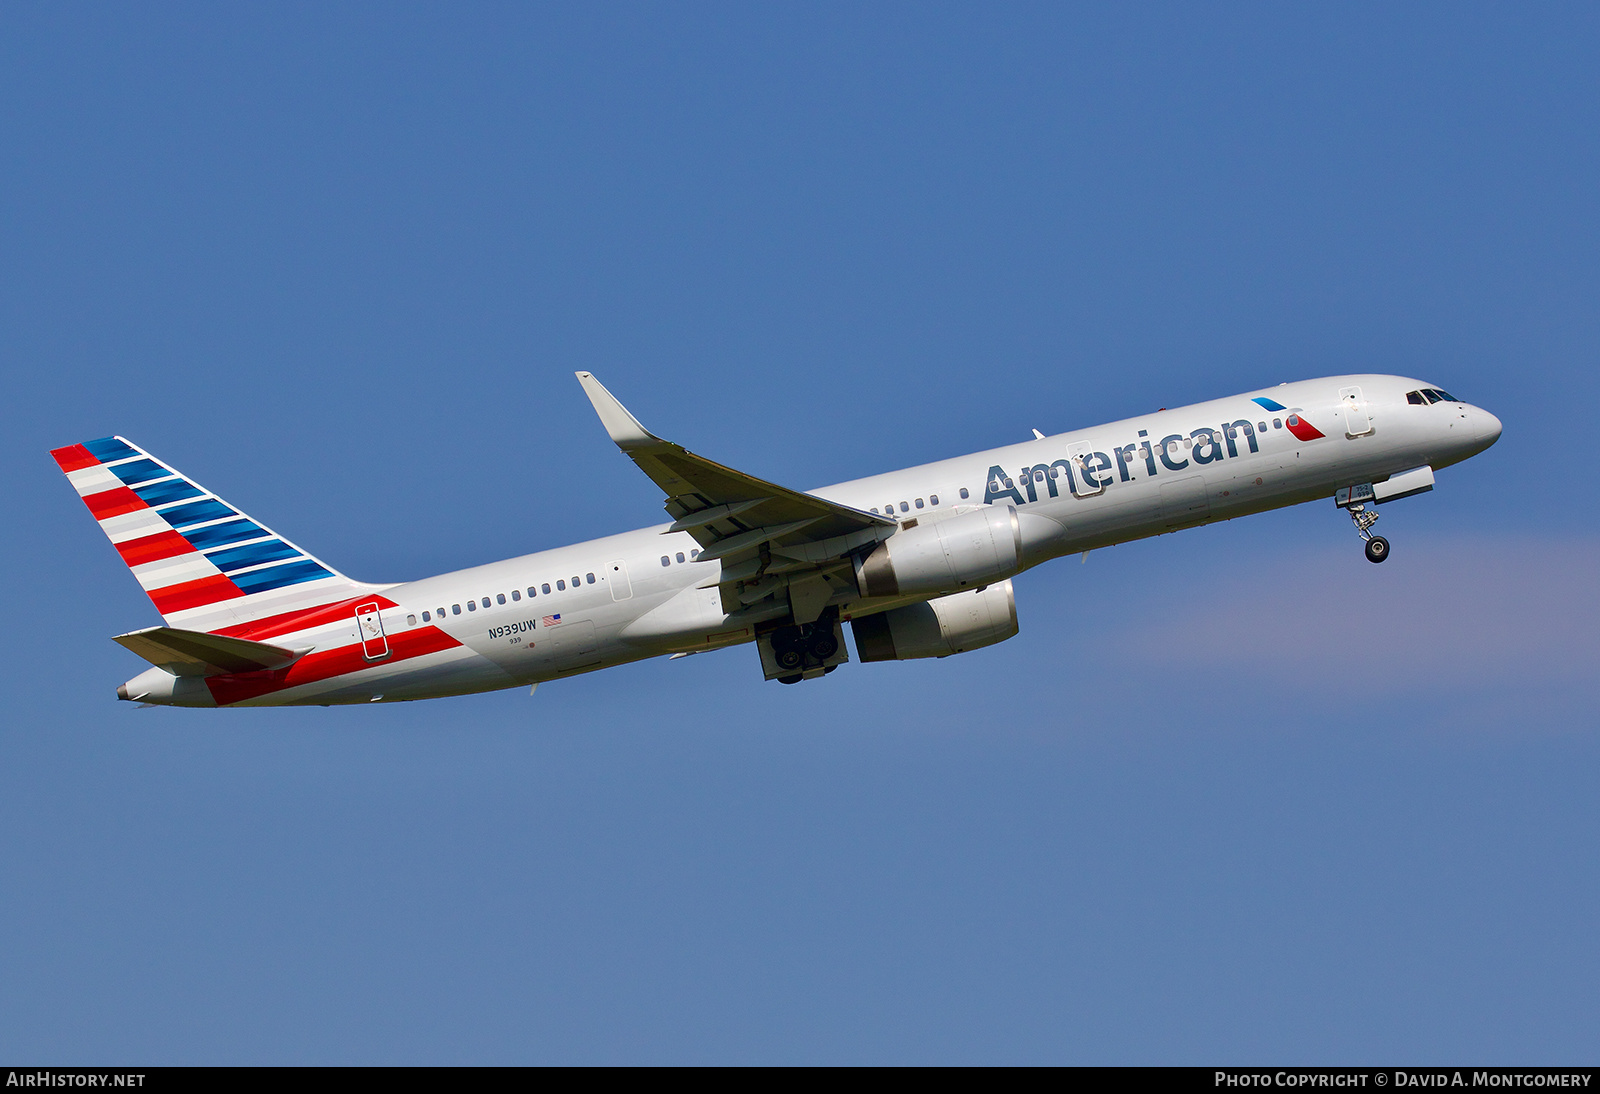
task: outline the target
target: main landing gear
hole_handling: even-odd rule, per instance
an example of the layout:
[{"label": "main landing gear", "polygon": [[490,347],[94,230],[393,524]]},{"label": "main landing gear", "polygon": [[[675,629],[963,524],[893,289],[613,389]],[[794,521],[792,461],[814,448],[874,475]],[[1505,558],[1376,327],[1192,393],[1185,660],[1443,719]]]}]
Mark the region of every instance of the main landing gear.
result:
[{"label": "main landing gear", "polygon": [[843,658],[839,656],[841,652],[838,608],[829,606],[817,621],[801,626],[786,626],[773,631],[768,638],[776,672],[769,672],[768,679],[775,678],[786,684],[798,683],[803,679],[825,675],[831,672]]},{"label": "main landing gear", "polygon": [[1376,511],[1367,509],[1366,504],[1356,503],[1348,506],[1347,510],[1356,527],[1357,532],[1365,542],[1365,555],[1370,562],[1381,563],[1389,557],[1390,545],[1384,537],[1371,535],[1370,530],[1380,517]]}]

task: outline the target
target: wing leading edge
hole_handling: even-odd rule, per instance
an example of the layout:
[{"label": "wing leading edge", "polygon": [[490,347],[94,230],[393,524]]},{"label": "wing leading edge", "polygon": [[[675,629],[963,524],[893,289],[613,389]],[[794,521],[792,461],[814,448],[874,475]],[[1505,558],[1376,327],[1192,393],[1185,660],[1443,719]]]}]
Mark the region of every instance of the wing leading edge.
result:
[{"label": "wing leading edge", "polygon": [[708,460],[651,433],[588,371],[576,375],[613,441],[666,493],[665,510],[675,519],[669,531],[686,532],[702,545],[701,560],[721,559],[720,585],[725,610],[730,612],[788,592],[797,623],[811,622],[835,593],[854,589],[851,555],[885,539],[899,528],[895,520],[780,486]]}]

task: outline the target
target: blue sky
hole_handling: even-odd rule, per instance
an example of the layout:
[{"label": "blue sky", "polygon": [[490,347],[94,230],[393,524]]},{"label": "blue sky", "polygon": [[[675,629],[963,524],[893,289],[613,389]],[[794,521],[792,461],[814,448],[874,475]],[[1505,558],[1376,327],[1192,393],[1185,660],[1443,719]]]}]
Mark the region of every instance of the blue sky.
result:
[{"label": "blue sky", "polygon": [[[1588,5],[1061,6],[12,6],[0,13],[0,443],[10,475],[0,792],[0,1057],[45,1062],[1572,1062],[1591,1058],[1600,1012],[1597,491],[1581,436],[1600,347],[1600,13]],[[592,369],[653,429],[723,462],[803,488],[1287,380],[1356,370],[1415,374],[1496,412],[1501,443],[1383,516],[1394,557],[1371,567],[1343,515],[1322,503],[1060,561],[1017,580],[1022,634],[1004,645],[939,662],[854,666],[795,689],[762,684],[753,650],[637,665],[522,692],[378,708],[211,713],[130,708],[112,690],[142,666],[108,637],[158,620],[46,455],[52,446],[123,433],[358,579],[400,580],[654,523],[661,498],[604,436],[571,374]]]}]

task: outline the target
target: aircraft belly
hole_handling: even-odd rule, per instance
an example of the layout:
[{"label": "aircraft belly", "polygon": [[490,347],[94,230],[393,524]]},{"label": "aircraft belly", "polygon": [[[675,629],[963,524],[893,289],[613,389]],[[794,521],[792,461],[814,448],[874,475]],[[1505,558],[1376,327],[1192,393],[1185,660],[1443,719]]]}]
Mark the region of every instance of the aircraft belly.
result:
[{"label": "aircraft belly", "polygon": [[1169,529],[1176,529],[1204,522],[1211,517],[1210,498],[1211,490],[1206,477],[1200,473],[1173,478],[1160,484],[1160,507],[1163,524]]},{"label": "aircraft belly", "polygon": [[605,660],[602,650],[604,643],[594,620],[589,618],[567,618],[558,624],[546,625],[542,623],[531,633],[491,639],[481,635],[473,641],[481,657],[520,684],[541,682],[581,667],[596,667]]},{"label": "aircraft belly", "polygon": [[[1101,494],[1084,498],[1068,495],[1051,501],[1041,510],[1063,529],[1050,552],[1051,557],[1123,540],[1138,538],[1165,530],[1160,524],[1160,497],[1158,481],[1145,479],[1114,485]],[[1036,562],[1030,553],[1029,564]]]},{"label": "aircraft belly", "polygon": [[1213,506],[1219,513],[1233,516],[1272,504],[1274,497],[1289,488],[1286,470],[1278,460],[1257,461],[1219,483],[1220,488],[1213,498]]},{"label": "aircraft belly", "polygon": [[496,665],[464,645],[435,653],[392,663],[380,663],[358,671],[244,699],[228,705],[240,706],[316,705],[372,701],[376,695],[388,699],[417,698],[462,694],[514,686],[518,683]]},{"label": "aircraft belly", "polygon": [[717,587],[706,588],[688,587],[622,626],[618,637],[628,644],[663,652],[704,649],[716,636],[737,627],[723,610],[721,595]]}]

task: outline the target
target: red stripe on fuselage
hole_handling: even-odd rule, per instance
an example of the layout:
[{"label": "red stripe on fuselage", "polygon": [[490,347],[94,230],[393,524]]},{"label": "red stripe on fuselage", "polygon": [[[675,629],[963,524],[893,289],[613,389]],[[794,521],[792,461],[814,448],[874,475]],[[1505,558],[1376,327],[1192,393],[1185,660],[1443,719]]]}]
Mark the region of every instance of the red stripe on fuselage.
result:
[{"label": "red stripe on fuselage", "polygon": [[128,566],[132,567],[173,557],[195,551],[194,547],[182,536],[172,530],[114,544]]},{"label": "red stripe on fuselage", "polygon": [[[459,642],[435,627],[427,626],[388,635],[390,656],[378,662],[369,662],[364,657],[360,643],[325,651],[314,651],[282,669],[206,677],[206,683],[219,707],[267,694],[356,672],[364,669],[419,657],[460,646]],[[363,598],[362,603],[370,602],[371,598]]]},{"label": "red stripe on fuselage", "polygon": [[117,487],[112,489],[84,496],[83,500],[97,521],[147,508],[146,503],[128,487]]},{"label": "red stripe on fuselage", "polygon": [[260,641],[273,637],[348,619],[354,615],[355,606],[376,603],[381,610],[398,606],[386,597],[368,594],[324,605],[292,611],[216,630],[211,633]]},{"label": "red stripe on fuselage", "polygon": [[241,597],[245,595],[234,583],[225,576],[219,574],[150,591],[148,595],[160,613],[166,615],[175,612]]},{"label": "red stripe on fuselage", "polygon": [[54,450],[50,453],[64,473],[98,465],[99,462],[82,444],[62,447]]}]

